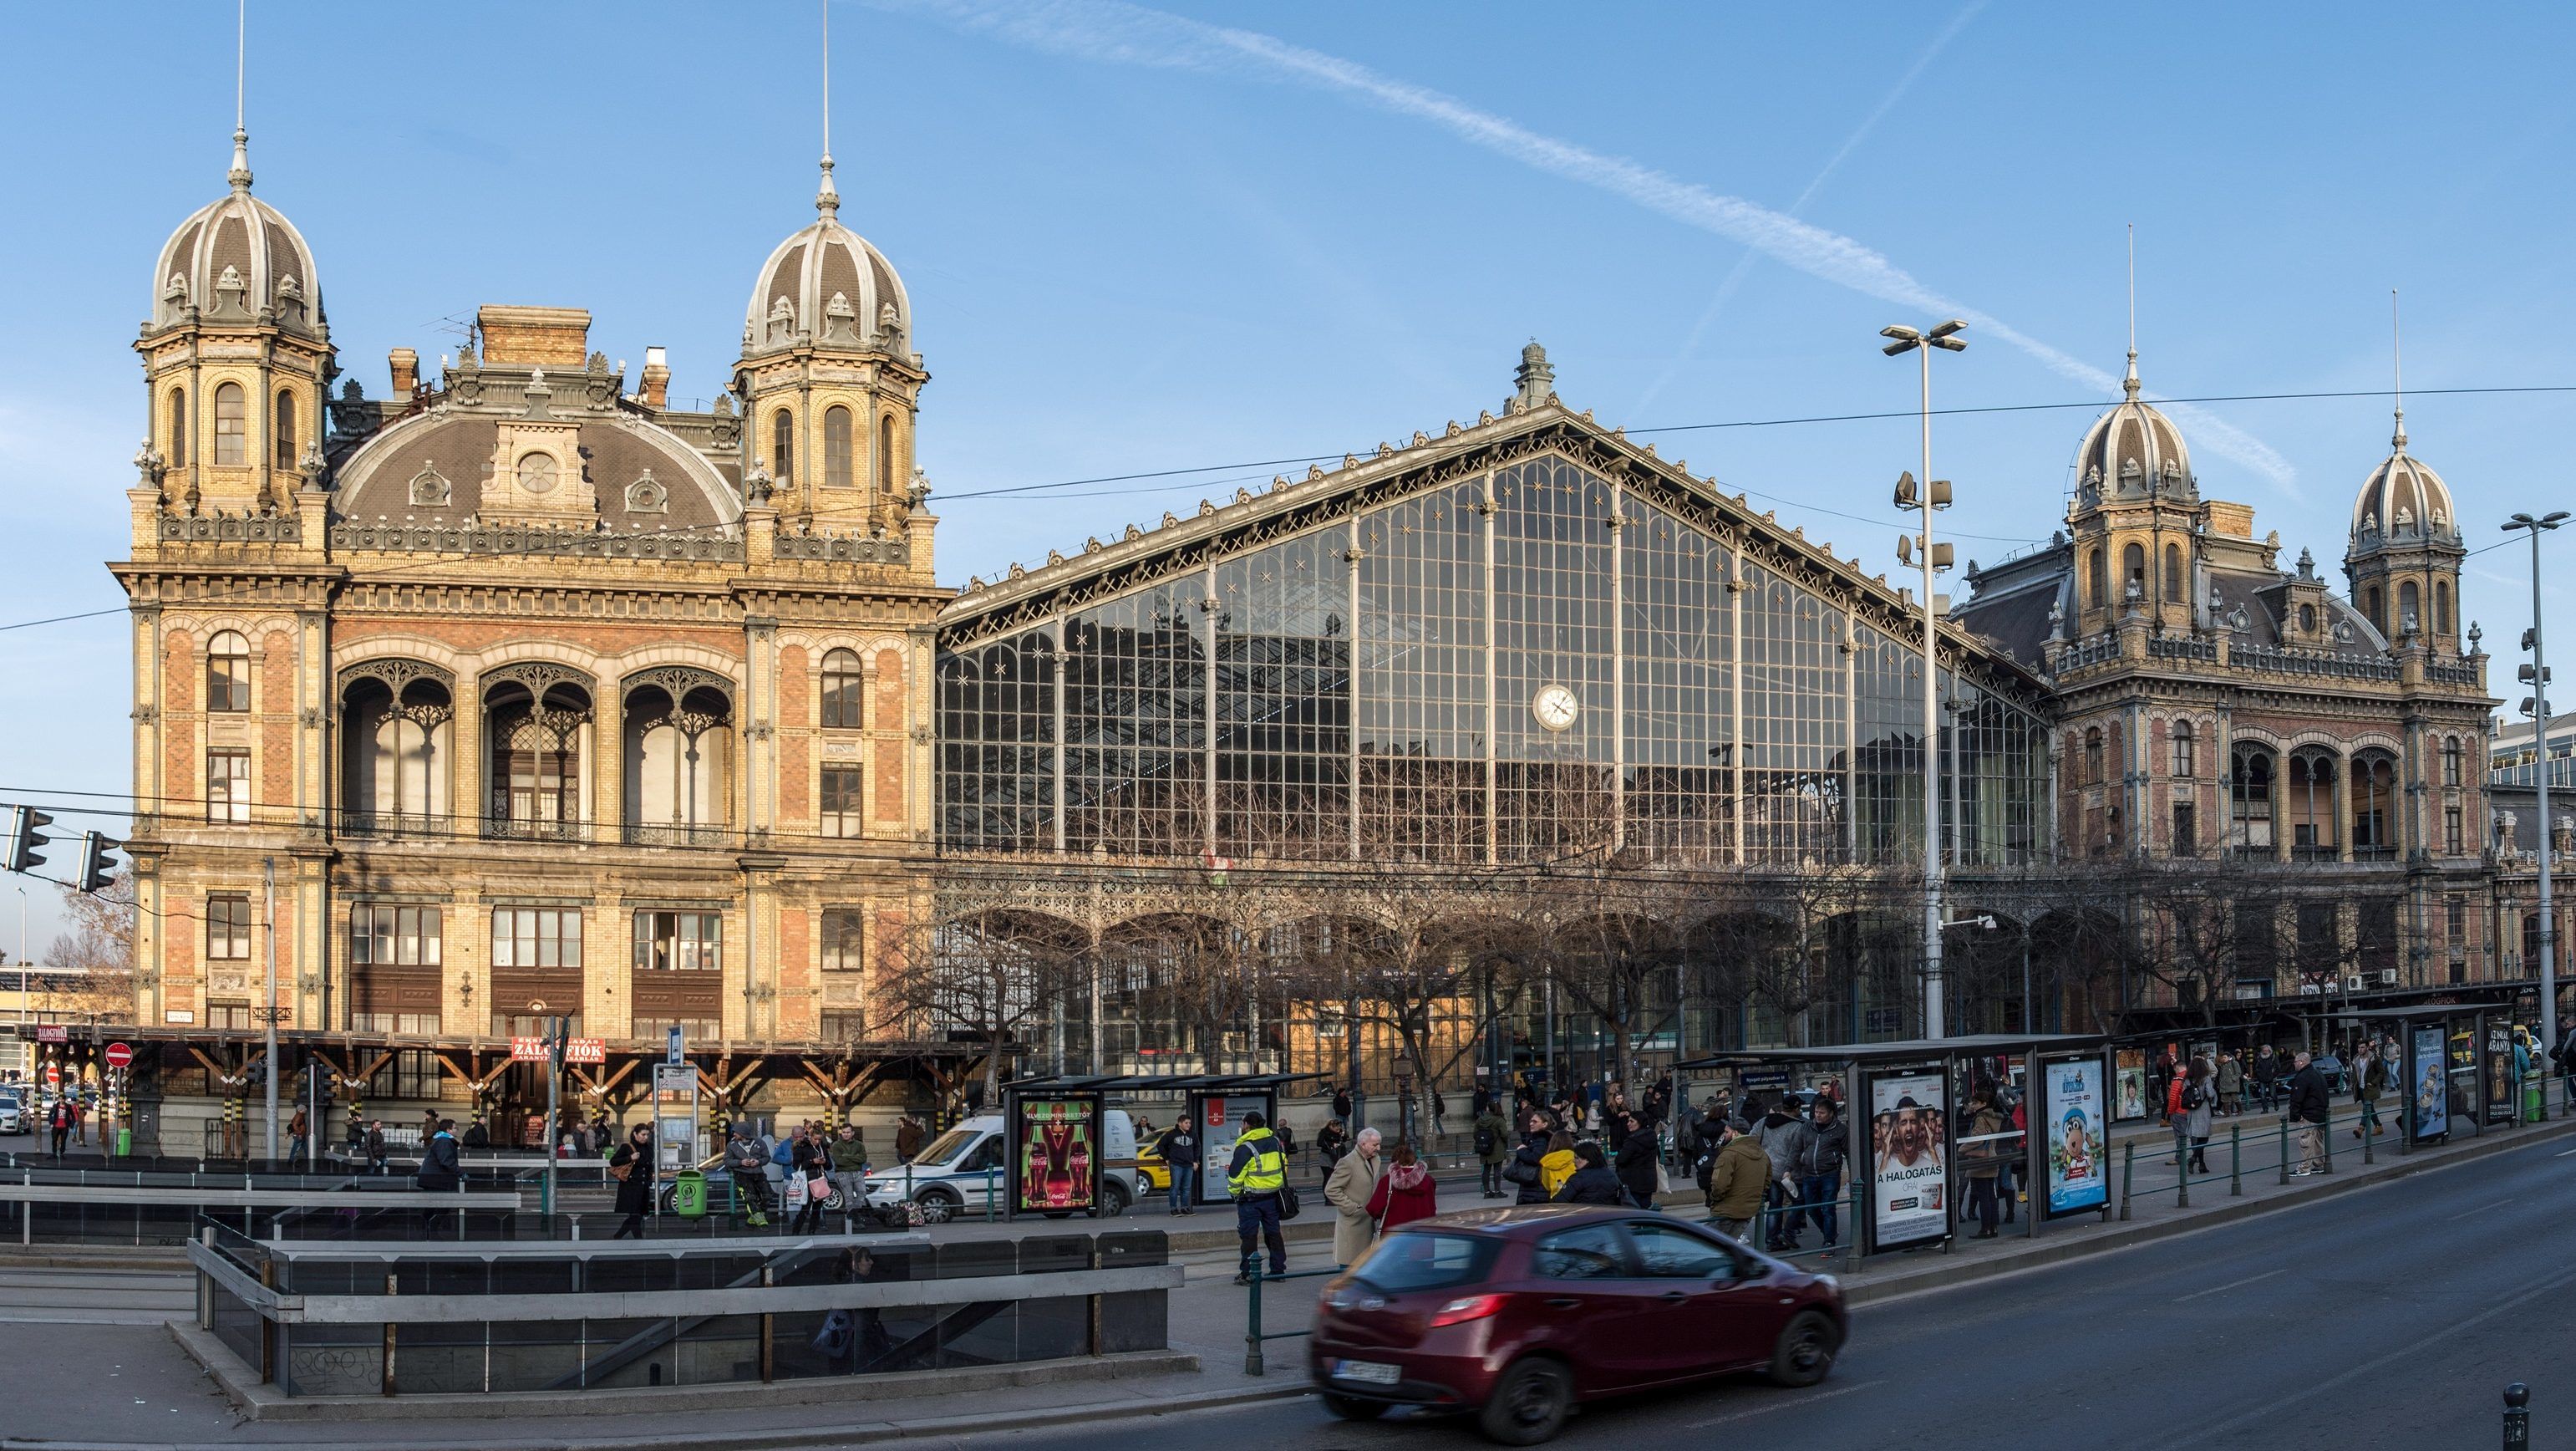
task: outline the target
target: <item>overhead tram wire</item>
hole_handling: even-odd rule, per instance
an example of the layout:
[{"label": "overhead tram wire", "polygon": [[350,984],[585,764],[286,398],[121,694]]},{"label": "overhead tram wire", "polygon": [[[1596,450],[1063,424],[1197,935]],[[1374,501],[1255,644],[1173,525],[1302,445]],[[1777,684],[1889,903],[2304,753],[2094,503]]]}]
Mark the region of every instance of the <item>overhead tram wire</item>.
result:
[{"label": "overhead tram wire", "polygon": [[[1236,479],[1200,480],[1189,476],[1330,461],[1346,456],[1343,452],[1120,474],[936,495],[943,503],[1038,494],[1065,499],[1093,498],[1207,487]],[[1799,426],[1918,418],[1920,409],[1831,415],[1811,415],[1630,428],[1627,436],[1733,429]],[[2164,397],[2148,401],[2181,404],[2331,400],[2383,397],[2384,390],[2368,389]],[[369,573],[369,582],[440,570],[458,562],[543,554],[545,548],[483,552],[436,551],[436,558]],[[1963,406],[1933,409],[1934,416],[1959,416],[2107,407],[2101,399],[2062,402]],[[2505,385],[2417,390],[2417,396],[2467,396],[2576,393],[2576,385]],[[0,624],[0,633],[130,613],[128,605]],[[1729,484],[1747,496],[1768,499],[1814,513],[1871,524],[1884,522],[1874,517],[1830,509],[1783,495]],[[1172,478],[1181,482],[1135,489],[1064,493],[1048,491]],[[246,588],[165,604],[166,608],[194,608],[253,593]],[[652,537],[668,537],[730,527],[712,523],[659,530]],[[2037,542],[2037,536],[1966,535],[1956,536],[2017,545]],[[867,509],[811,510],[815,520],[863,515]]]}]

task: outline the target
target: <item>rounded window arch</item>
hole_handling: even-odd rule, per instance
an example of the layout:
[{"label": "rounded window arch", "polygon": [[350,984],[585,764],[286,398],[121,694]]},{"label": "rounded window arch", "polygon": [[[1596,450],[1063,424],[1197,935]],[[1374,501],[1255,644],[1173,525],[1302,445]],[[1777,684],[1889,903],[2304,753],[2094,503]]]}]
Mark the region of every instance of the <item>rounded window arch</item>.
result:
[{"label": "rounded window arch", "polygon": [[2132,542],[2123,548],[2123,595],[2133,586],[2140,597],[2148,597],[2149,584],[2146,578],[2147,560],[2146,551],[2142,545]]},{"label": "rounded window arch", "polygon": [[2196,775],[2195,739],[2192,726],[2189,721],[2177,720],[2172,727],[2170,775],[2177,778],[2190,778]]},{"label": "rounded window arch", "polygon": [[2317,628],[2317,614],[2315,606],[2309,603],[2302,603],[2298,610],[2299,627],[2302,632],[2313,634]]},{"label": "rounded window arch", "polygon": [[294,396],[290,391],[280,390],[275,396],[273,408],[273,462],[276,469],[283,471],[295,468],[297,461],[296,417]]},{"label": "rounded window arch", "polygon": [[2164,550],[2164,598],[2169,602],[2180,603],[2185,600],[2185,583],[2182,551],[2178,543],[2167,543]]},{"label": "rounded window arch", "polygon": [[2103,732],[2098,726],[2086,729],[2084,740],[2084,779],[2087,784],[2101,785],[2105,778],[2105,744]]},{"label": "rounded window arch", "polygon": [[2275,797],[2277,758],[2271,748],[2255,741],[2236,744],[2229,765],[2230,846],[2234,849],[2269,856],[2275,849]]},{"label": "rounded window arch", "polygon": [[2088,552],[2087,581],[2091,604],[2096,608],[2107,607],[2109,603],[2104,550],[2097,545]]},{"label": "rounded window arch", "polygon": [[2382,590],[2375,585],[2367,590],[2364,599],[2364,612],[2371,625],[2385,637],[2390,634],[2382,609]]},{"label": "rounded window arch", "polygon": [[2415,581],[2408,580],[2401,583],[2399,589],[2397,627],[2402,632],[2418,631],[2422,628],[2419,587]]},{"label": "rounded window arch", "polygon": [[822,661],[821,723],[826,729],[858,729],[864,727],[864,677],[859,656],[849,648],[836,648],[826,653]]},{"label": "rounded window arch", "polygon": [[900,492],[900,482],[895,475],[895,443],[896,425],[891,414],[882,417],[878,432],[877,469],[880,490],[889,494]]},{"label": "rounded window arch", "polygon": [[223,630],[214,635],[208,645],[206,672],[206,709],[210,712],[236,713],[250,710],[250,654],[247,639],[239,631]]},{"label": "rounded window arch", "polygon": [[783,487],[791,484],[794,459],[794,430],[792,414],[786,408],[773,412],[771,431],[771,470],[774,482]]},{"label": "rounded window arch", "polygon": [[168,393],[168,466],[174,470],[186,468],[189,452],[187,395],[183,389],[174,386]]},{"label": "rounded window arch", "polygon": [[825,486],[832,488],[849,488],[853,481],[853,428],[851,411],[845,406],[836,405],[825,410],[823,431],[824,441]]},{"label": "rounded window arch", "polygon": [[2437,579],[2434,583],[2434,633],[2447,636],[2453,632],[2451,590],[2447,581]]},{"label": "rounded window arch", "polygon": [[247,464],[246,431],[246,394],[240,383],[227,381],[218,385],[214,397],[214,464],[218,466],[242,466]]}]

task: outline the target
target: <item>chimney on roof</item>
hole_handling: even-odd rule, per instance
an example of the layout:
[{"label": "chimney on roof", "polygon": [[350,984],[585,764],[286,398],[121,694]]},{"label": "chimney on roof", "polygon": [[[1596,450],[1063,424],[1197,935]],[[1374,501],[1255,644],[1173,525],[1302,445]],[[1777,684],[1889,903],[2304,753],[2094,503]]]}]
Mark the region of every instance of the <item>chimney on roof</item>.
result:
[{"label": "chimney on roof", "polygon": [[666,407],[667,389],[670,376],[665,348],[661,346],[647,346],[641,378],[641,401],[649,408],[660,410]]},{"label": "chimney on roof", "polygon": [[591,316],[583,309],[526,306],[486,305],[477,310],[478,329],[484,341],[484,360],[487,365],[523,365],[580,370],[587,360],[587,329]]},{"label": "chimney on roof", "polygon": [[415,349],[398,347],[391,350],[389,356],[392,398],[398,402],[410,399],[419,382],[419,359]]}]

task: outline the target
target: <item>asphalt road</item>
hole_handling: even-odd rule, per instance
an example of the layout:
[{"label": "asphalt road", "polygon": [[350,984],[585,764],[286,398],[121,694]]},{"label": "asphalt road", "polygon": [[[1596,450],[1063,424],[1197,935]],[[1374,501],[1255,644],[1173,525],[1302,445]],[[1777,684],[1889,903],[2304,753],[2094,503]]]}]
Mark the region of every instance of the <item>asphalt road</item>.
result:
[{"label": "asphalt road", "polygon": [[[1853,1338],[1829,1382],[1797,1393],[1745,1380],[1595,1406],[1578,1417],[1558,1444],[1574,1447],[1728,1444],[1792,1447],[2154,1448],[2402,1448],[2431,1451],[2499,1446],[2502,1387],[2519,1379],[2533,1388],[2533,1447],[2576,1448],[2576,1152],[2562,1140],[2135,1249],[1857,1309]],[[1266,1450],[1411,1451],[1484,1444],[1466,1424],[1408,1419],[1366,1424],[1337,1423],[1311,1399],[973,1438],[959,1444],[980,1451],[1069,1451],[1222,1441]]]}]

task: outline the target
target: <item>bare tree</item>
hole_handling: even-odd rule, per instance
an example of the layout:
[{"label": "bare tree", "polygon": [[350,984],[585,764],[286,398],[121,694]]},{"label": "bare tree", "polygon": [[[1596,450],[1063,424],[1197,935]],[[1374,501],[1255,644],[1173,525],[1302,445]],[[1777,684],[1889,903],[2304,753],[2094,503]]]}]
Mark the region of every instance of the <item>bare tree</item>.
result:
[{"label": "bare tree", "polygon": [[964,1035],[989,1045],[984,1071],[986,1102],[998,1103],[1003,1060],[1029,1024],[1047,1019],[1086,978],[1088,955],[1082,935],[1055,918],[987,903],[962,913],[937,917],[908,932],[877,984],[877,1000],[917,1035]]},{"label": "bare tree", "polygon": [[50,966],[62,971],[53,992],[67,1010],[113,1021],[132,1017],[136,1010],[134,975],[137,908],[130,876],[121,872],[98,895],[62,888],[68,930],[57,935],[49,949]]}]

